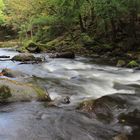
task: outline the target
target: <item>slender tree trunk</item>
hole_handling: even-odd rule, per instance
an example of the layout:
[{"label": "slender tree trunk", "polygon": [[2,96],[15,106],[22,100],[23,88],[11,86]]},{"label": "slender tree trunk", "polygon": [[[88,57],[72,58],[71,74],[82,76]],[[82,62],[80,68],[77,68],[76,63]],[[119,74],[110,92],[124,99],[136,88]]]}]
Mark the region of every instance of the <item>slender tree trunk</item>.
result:
[{"label": "slender tree trunk", "polygon": [[79,20],[81,32],[85,32],[85,29],[83,21],[81,14],[79,14]]},{"label": "slender tree trunk", "polygon": [[95,19],[94,12],[94,8],[92,6],[91,11],[91,21],[93,24]]},{"label": "slender tree trunk", "polygon": [[31,37],[32,40],[33,38],[33,28],[31,28],[31,32],[30,30],[31,34],[30,38]]},{"label": "slender tree trunk", "polygon": [[130,17],[130,34],[135,41],[136,38],[136,28],[135,19],[135,15],[134,11],[132,11]]},{"label": "slender tree trunk", "polygon": [[112,33],[111,37],[112,41],[115,41],[116,39],[116,27],[114,19],[111,19],[110,21],[111,23]]}]

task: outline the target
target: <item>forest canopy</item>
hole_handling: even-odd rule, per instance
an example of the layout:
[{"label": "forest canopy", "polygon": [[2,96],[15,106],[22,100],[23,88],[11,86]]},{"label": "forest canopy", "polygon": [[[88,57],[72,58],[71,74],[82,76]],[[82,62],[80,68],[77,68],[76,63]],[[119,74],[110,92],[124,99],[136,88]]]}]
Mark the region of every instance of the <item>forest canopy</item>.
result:
[{"label": "forest canopy", "polygon": [[132,38],[134,42],[137,40],[139,34],[139,30],[140,0],[4,0],[0,0],[0,20],[4,21],[4,25],[8,26],[12,26],[12,28],[18,32],[20,40],[33,40],[36,42],[47,43],[45,42],[50,41],[66,33],[69,34],[74,41],[76,35],[80,36],[84,36],[90,43],[91,37],[94,41],[101,37],[104,42],[113,42],[123,40],[127,38]]}]

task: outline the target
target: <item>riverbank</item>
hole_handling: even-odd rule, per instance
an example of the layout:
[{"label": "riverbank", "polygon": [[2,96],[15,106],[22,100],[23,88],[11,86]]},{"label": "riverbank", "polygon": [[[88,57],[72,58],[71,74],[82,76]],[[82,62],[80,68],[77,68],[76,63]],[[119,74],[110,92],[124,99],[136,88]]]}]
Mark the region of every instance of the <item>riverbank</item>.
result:
[{"label": "riverbank", "polygon": [[[83,38],[81,37],[74,42],[74,41],[70,39],[70,37],[65,36],[59,37],[53,40],[46,43],[47,44],[36,43],[31,40],[26,41],[23,44],[16,47],[16,50],[21,53],[27,53],[25,52],[34,53],[41,53],[41,52],[53,54],[54,57],[56,53],[61,56],[61,54],[65,54],[64,53],[68,54],[68,55],[73,53],[74,54],[80,56],[88,57],[92,59],[93,59],[93,63],[94,63],[120,67],[134,68],[139,69],[140,65],[140,53],[139,48],[132,50],[127,48],[127,46],[123,46],[123,45],[119,47],[119,43],[113,44],[96,43],[92,41],[89,37],[85,35]],[[66,54],[64,58],[68,57],[66,56]],[[122,43],[124,42],[120,42],[120,44]],[[70,57],[73,58],[75,57]]]}]

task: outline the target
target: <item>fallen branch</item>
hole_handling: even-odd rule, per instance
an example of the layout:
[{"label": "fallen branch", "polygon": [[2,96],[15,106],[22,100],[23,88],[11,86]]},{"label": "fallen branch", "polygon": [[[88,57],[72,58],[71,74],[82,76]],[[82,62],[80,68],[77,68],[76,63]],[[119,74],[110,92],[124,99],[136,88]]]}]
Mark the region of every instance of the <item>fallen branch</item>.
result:
[{"label": "fallen branch", "polygon": [[10,58],[10,56],[8,56],[2,55],[4,56],[0,56],[0,58]]}]

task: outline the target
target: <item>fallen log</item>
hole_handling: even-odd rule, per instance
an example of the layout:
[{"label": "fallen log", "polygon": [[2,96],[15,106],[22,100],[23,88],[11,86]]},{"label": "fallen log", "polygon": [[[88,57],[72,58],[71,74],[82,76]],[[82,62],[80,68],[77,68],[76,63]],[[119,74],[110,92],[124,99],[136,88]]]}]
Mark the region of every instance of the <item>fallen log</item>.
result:
[{"label": "fallen log", "polygon": [[10,56],[7,56],[4,55],[0,56],[0,58],[10,58]]}]

